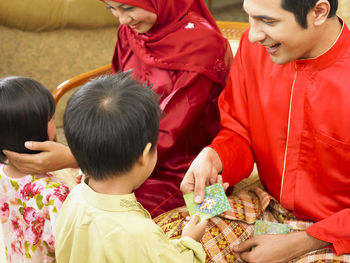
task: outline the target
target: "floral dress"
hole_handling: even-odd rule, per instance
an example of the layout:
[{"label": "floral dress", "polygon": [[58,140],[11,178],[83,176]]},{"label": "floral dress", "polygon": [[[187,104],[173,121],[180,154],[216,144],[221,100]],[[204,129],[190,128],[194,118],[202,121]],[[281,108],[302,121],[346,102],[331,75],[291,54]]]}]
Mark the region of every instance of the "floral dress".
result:
[{"label": "floral dress", "polygon": [[0,164],[0,218],[2,225],[4,237],[5,250],[8,262],[41,262],[55,262],[54,243],[54,227],[58,212],[69,192],[69,188],[51,175],[50,174],[42,175],[28,175],[21,178],[10,178],[3,172],[4,165]]}]

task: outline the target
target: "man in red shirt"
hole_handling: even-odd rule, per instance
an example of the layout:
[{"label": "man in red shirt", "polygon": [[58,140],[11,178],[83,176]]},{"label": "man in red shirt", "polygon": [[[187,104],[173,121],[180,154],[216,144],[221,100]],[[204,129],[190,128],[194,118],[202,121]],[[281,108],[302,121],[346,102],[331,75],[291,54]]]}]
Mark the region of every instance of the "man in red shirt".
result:
[{"label": "man in red shirt", "polygon": [[241,258],[248,262],[285,262],[311,251],[328,246],[338,255],[350,252],[350,78],[350,32],[345,23],[335,15],[338,4],[337,0],[244,0],[243,8],[249,16],[250,30],[242,36],[239,48],[232,66],[229,80],[219,100],[221,119],[221,129],[210,146],[203,149],[193,162],[183,180],[181,186],[182,193],[195,192],[195,202],[200,203],[203,199],[205,185],[217,182],[220,173],[226,185],[232,185],[249,176],[255,162],[257,166],[260,179],[267,191],[298,218],[315,222],[304,231],[280,235],[262,235],[254,237],[242,243],[235,248],[235,252],[241,252]]}]

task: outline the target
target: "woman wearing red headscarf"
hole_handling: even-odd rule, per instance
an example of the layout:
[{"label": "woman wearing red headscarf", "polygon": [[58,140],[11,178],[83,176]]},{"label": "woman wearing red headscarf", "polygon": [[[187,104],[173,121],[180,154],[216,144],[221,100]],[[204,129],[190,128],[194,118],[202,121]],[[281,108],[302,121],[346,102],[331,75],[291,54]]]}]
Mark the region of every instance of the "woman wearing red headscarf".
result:
[{"label": "woman wearing red headscarf", "polygon": [[112,72],[132,70],[133,77],[143,83],[148,83],[156,93],[160,95],[160,106],[164,113],[163,117],[160,122],[160,129],[158,145],[158,160],[156,168],[151,176],[135,193],[138,200],[150,213],[153,217],[178,206],[184,205],[182,194],[179,189],[180,183],[192,160],[204,146],[208,144],[217,133],[219,126],[219,116],[217,104],[217,98],[224,86],[232,56],[227,40],[223,38],[212,16],[209,12],[203,0],[104,0],[105,4],[119,20],[118,38],[112,63]]},{"label": "woman wearing red headscarf", "polygon": [[131,70],[134,77],[141,82],[150,84],[155,92],[160,95],[160,107],[164,111],[164,115],[160,122],[160,129],[158,145],[158,162],[156,168],[151,176],[135,193],[138,200],[150,213],[153,217],[178,206],[184,205],[182,194],[179,189],[181,181],[192,160],[205,145],[210,142],[217,132],[219,127],[219,115],[217,105],[217,98],[225,83],[231,58],[230,49],[228,43],[222,36],[212,16],[202,0],[117,0],[104,0],[105,4],[119,20],[118,38],[112,64],[113,72]]},{"label": "woman wearing red headscarf", "polygon": [[[173,208],[184,205],[182,194],[179,189],[181,181],[191,162],[204,146],[209,144],[218,131],[219,127],[219,115],[217,103],[218,97],[225,84],[232,58],[231,50],[227,40],[221,34],[212,16],[208,10],[203,0],[104,0],[105,4],[120,21],[116,46],[112,64],[112,72],[132,70],[133,77],[141,82],[151,85],[153,90],[160,96],[160,106],[164,114],[161,120],[158,147],[158,161],[154,172],[151,176],[136,192],[136,196],[141,203],[154,217]],[[28,142],[25,147],[42,152],[35,155],[26,155],[4,151],[8,158],[19,170],[26,172],[45,172],[44,166],[49,171],[76,166],[75,161],[67,146],[52,142]]]}]

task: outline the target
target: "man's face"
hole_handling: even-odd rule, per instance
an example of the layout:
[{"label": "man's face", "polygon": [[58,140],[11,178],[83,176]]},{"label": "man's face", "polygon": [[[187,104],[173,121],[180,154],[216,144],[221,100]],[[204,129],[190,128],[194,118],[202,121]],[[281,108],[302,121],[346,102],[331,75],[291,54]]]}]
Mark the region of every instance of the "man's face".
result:
[{"label": "man's face", "polygon": [[256,42],[265,47],[273,62],[277,64],[284,64],[299,58],[311,58],[319,54],[314,54],[314,48],[316,45],[315,31],[313,26],[310,11],[307,17],[308,27],[305,29],[297,22],[293,13],[282,8],[281,5],[281,0],[244,0],[243,8],[248,15],[250,24],[249,39],[252,43]]}]

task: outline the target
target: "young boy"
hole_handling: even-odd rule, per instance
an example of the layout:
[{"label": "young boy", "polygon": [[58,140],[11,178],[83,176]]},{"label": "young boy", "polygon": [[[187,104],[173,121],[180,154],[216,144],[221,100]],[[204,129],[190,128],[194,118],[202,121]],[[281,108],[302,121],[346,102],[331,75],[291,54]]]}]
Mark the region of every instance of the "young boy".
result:
[{"label": "young boy", "polygon": [[205,232],[206,221],[197,224],[198,217],[194,216],[184,227],[181,239],[168,241],[161,229],[152,220],[149,214],[137,201],[133,193],[150,175],[156,163],[157,157],[156,145],[158,140],[160,110],[157,101],[156,96],[149,87],[139,85],[136,81],[131,79],[127,73],[119,73],[113,76],[105,76],[91,81],[76,91],[68,102],[64,116],[64,129],[68,144],[86,178],[80,185],[76,186],[66,200],[58,217],[55,234],[56,240],[56,252],[57,262],[201,262],[205,262],[205,253],[199,241]]}]

